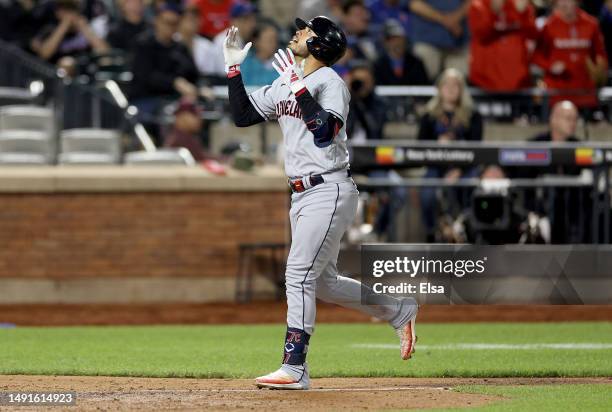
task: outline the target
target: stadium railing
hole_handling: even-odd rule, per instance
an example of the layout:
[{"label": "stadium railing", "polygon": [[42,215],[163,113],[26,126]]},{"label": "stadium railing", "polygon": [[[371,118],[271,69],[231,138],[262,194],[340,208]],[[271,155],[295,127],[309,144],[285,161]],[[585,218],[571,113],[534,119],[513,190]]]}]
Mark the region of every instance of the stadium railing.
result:
[{"label": "stadium railing", "polygon": [[137,109],[129,105],[127,99],[115,81],[111,80],[91,83],[89,79],[84,77],[70,78],[54,66],[40,60],[13,44],[0,41],[0,65],[4,68],[0,73],[0,104],[4,101],[46,105],[53,108],[55,115],[55,139],[60,130],[71,128],[96,128],[117,129],[136,138],[129,144],[131,149],[142,149],[155,152],[156,148],[147,130],[136,120]]}]

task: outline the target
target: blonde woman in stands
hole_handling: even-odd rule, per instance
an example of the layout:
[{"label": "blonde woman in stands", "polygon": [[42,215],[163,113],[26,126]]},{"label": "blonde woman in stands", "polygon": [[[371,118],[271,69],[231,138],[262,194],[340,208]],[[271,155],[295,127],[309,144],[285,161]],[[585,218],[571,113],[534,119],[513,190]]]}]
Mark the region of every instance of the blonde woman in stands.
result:
[{"label": "blonde woman in stands", "polygon": [[[420,120],[418,140],[433,140],[443,143],[462,140],[471,141],[477,141],[482,140],[483,126],[481,117],[475,108],[462,73],[454,68],[448,68],[440,76],[437,83],[437,93],[427,104]],[[436,188],[422,188],[420,195],[423,221],[427,232],[427,241],[434,241],[438,210],[437,205],[437,193]],[[463,177],[475,177],[478,171],[473,168],[463,169],[456,167],[437,167],[428,167],[424,177],[429,178],[444,178],[451,182]],[[462,208],[464,202],[461,198],[466,194],[461,191],[453,191],[448,202],[452,209]]]}]

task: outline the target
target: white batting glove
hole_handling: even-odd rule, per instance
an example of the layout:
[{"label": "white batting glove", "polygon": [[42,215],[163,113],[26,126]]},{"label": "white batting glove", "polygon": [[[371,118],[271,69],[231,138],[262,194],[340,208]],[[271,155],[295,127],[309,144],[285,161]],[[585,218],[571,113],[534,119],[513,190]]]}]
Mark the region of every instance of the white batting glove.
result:
[{"label": "white batting glove", "polygon": [[234,73],[239,73],[239,67],[246,57],[247,54],[252,45],[251,41],[241,48],[238,36],[238,27],[232,26],[228,31],[223,46],[223,52],[226,71],[228,76]]},{"label": "white batting glove", "polygon": [[294,56],[291,50],[287,48],[286,50],[279,49],[274,57],[275,61],[271,64],[278,73],[279,73],[282,83],[290,87],[293,94],[297,96],[305,91],[306,87],[303,81],[303,73]]}]

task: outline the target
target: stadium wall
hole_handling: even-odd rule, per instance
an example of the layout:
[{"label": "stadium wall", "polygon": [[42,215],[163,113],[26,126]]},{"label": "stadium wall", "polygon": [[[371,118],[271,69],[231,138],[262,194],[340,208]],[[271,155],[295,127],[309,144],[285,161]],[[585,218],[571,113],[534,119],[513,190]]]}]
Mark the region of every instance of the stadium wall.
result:
[{"label": "stadium wall", "polygon": [[[199,168],[51,167],[47,168],[6,168],[0,175],[0,303],[110,303],[227,301],[234,298],[239,244],[245,242],[284,242],[288,240],[287,213],[289,197],[287,186],[281,175],[273,172],[259,176],[240,174],[224,177],[211,176]],[[267,290],[272,287],[260,278],[255,289]]]}]

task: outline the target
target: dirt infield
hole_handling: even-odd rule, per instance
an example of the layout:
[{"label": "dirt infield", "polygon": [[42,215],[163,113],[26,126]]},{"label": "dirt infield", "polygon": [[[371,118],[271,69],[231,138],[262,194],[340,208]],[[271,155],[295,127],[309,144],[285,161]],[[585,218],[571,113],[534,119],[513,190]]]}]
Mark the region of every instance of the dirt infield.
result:
[{"label": "dirt infield", "polygon": [[[74,305],[58,304],[0,305],[0,323],[9,323],[26,326],[95,325],[177,324],[234,324],[285,323],[286,307],[284,302],[270,301],[261,301],[247,304],[224,303],[192,304],[106,305]],[[546,306],[542,305],[520,306],[500,305],[482,306],[439,306],[427,305],[422,307],[419,313],[419,322],[426,322],[535,321],[612,321],[612,305],[602,306]],[[320,302],[317,307],[317,322],[367,322],[371,320],[359,312]]]},{"label": "dirt infield", "polygon": [[[500,397],[453,392],[450,388],[463,384],[518,385],[588,383],[612,384],[612,378],[515,378],[477,379],[353,378],[327,378],[314,380],[311,391],[273,391],[256,389],[251,380],[133,378],[129,377],[80,377],[58,376],[0,376],[0,391],[75,391],[77,395],[76,408],[71,406],[69,410],[115,410],[119,409],[174,410],[241,410],[266,411],[283,409],[320,411],[325,410],[383,410],[460,407],[477,406],[504,399]],[[20,411],[29,410],[21,407]]]}]

